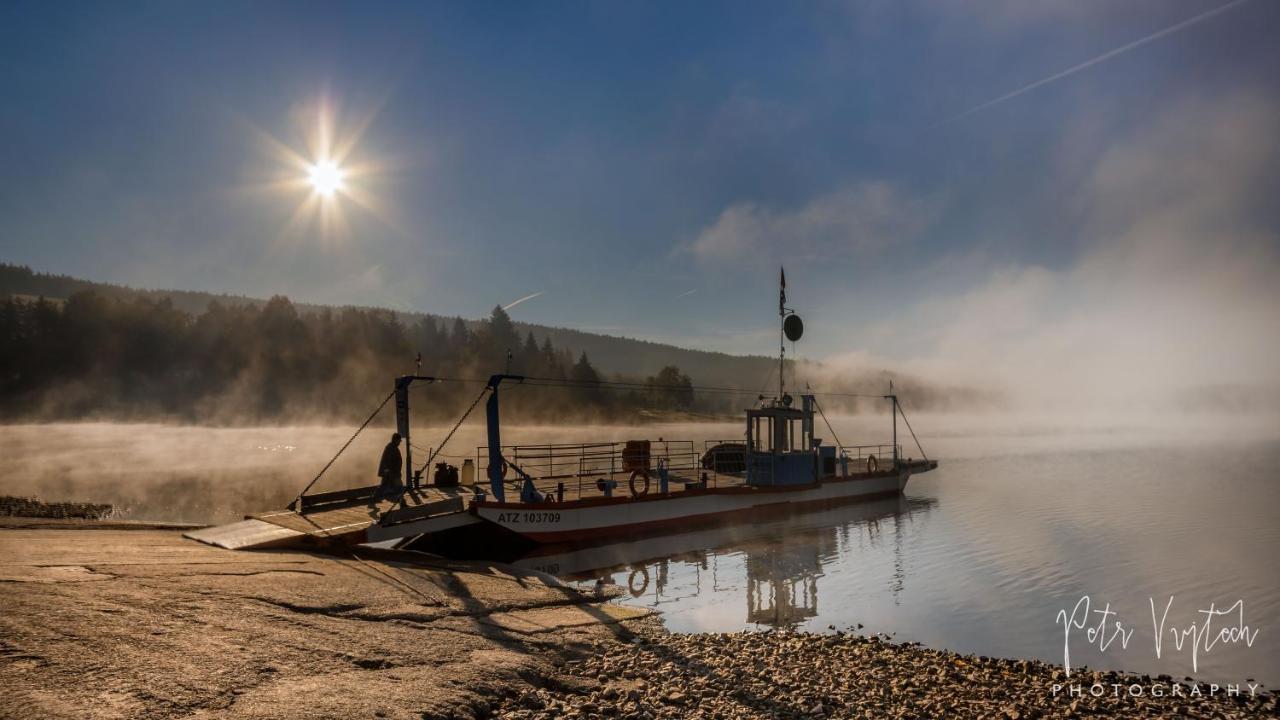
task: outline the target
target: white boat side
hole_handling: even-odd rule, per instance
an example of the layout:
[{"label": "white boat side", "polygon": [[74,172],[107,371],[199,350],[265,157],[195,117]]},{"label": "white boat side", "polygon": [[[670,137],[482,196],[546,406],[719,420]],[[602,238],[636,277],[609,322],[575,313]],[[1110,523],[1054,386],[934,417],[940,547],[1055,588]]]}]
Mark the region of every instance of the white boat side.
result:
[{"label": "white boat side", "polygon": [[501,503],[489,501],[475,503],[473,510],[479,518],[539,542],[568,541],[658,528],[662,526],[713,519],[774,507],[813,507],[862,499],[900,494],[913,471],[905,467],[897,471],[823,480],[815,485],[801,486],[715,488],[636,497],[605,498],[563,503]]}]

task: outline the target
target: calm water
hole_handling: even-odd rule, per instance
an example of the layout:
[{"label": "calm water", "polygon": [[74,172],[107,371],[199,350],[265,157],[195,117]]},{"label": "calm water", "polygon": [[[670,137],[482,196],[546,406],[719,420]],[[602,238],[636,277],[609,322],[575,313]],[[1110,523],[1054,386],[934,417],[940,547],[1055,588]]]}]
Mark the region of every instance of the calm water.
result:
[{"label": "calm water", "polygon": [[[575,578],[606,576],[628,589],[629,602],[659,608],[669,628],[684,631],[793,627],[818,631],[849,626],[964,652],[1063,661],[1062,628],[1054,616],[1087,594],[1098,607],[1108,604],[1132,635],[1126,649],[1116,642],[1102,654],[1079,631],[1071,639],[1072,663],[1234,682],[1253,678],[1280,686],[1280,423],[1226,424],[1226,420],[1116,422],[1111,420],[936,416],[911,418],[939,470],[912,478],[904,498],[737,527],[641,540],[521,560]],[[220,523],[286,504],[349,436],[350,428],[213,428],[98,423],[0,427],[0,493],[116,503],[127,518]],[[1172,595],[1165,631],[1204,619],[1196,611],[1243,601],[1244,620],[1257,634],[1251,647],[1218,643],[1192,672],[1189,650],[1165,641],[1161,660],[1155,657],[1150,602],[1161,612]],[[694,439],[738,436],[737,425],[510,427],[503,438],[509,442],[556,442],[653,437]],[[376,431],[361,437],[318,490],[371,482],[384,437]],[[882,442],[888,433],[886,417],[833,418],[844,442]],[[449,449],[461,457],[482,441],[482,427],[466,426]],[[425,447],[445,429],[423,429],[414,439]]]},{"label": "calm water", "polygon": [[[1213,441],[1109,428],[1089,433],[1012,429],[997,437],[966,437],[961,430],[932,442],[940,469],[911,479],[904,498],[782,518],[768,523],[698,532],[522,559],[521,563],[573,578],[605,577],[627,589],[627,602],[659,609],[668,628],[680,631],[731,631],[746,628],[788,627],[816,631],[851,627],[963,652],[1063,662],[1063,626],[1054,617],[1088,595],[1096,610],[1110,603],[1109,628],[1117,620],[1133,632],[1125,649],[1117,639],[1104,654],[1077,629],[1070,640],[1072,664],[1233,682],[1255,678],[1270,686],[1280,681],[1280,526],[1277,522],[1280,442],[1255,438]],[[1198,610],[1228,607],[1243,600],[1244,621],[1256,634],[1252,645],[1218,643],[1206,654],[1201,646],[1198,671],[1193,671],[1189,639],[1179,652],[1169,632],[1205,620]],[[1155,656],[1151,601],[1161,617],[1170,598],[1161,658]],[[1212,629],[1239,625],[1239,612],[1215,619]],[[1096,626],[1101,616],[1093,613],[1087,625]]]}]

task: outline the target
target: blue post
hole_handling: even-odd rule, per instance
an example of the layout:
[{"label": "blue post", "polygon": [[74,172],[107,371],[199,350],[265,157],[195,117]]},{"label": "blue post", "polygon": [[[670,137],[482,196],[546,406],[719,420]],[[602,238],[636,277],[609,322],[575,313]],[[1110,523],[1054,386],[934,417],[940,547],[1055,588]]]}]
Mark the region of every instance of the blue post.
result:
[{"label": "blue post", "polygon": [[503,480],[503,461],[501,449],[498,391],[497,383],[492,378],[490,384],[492,392],[486,406],[488,445],[488,473],[492,494],[497,502],[505,502],[505,496]]}]

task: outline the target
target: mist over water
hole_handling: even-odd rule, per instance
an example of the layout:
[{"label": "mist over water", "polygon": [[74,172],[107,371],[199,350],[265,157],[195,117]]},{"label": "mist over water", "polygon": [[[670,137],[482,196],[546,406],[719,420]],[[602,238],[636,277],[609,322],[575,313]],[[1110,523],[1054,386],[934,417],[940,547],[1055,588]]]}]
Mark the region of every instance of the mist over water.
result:
[{"label": "mist over water", "polygon": [[[350,427],[263,427],[237,428],[152,424],[100,423],[58,423],[0,426],[0,494],[35,496],[48,500],[90,500],[115,504],[118,516],[126,519],[198,523],[218,523],[241,519],[247,514],[284,507],[311,481],[355,430]],[[503,426],[503,444],[593,442],[645,438],[692,439],[739,438],[742,432],[736,424],[657,424],[640,427],[600,425],[584,426]],[[374,425],[359,435],[310,492],[377,484],[378,457],[394,428]],[[472,421],[460,428],[437,460],[459,465],[485,441],[483,422]],[[415,427],[412,437],[414,466],[421,466],[448,431],[449,427]]]}]

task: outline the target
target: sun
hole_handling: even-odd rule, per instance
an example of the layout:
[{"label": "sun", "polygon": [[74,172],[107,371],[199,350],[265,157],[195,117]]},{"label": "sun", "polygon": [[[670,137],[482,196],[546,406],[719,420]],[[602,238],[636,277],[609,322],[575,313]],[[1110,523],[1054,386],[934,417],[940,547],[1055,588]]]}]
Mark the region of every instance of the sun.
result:
[{"label": "sun", "polygon": [[339,191],[344,189],[345,171],[335,162],[331,160],[322,160],[308,167],[308,179],[314,191],[323,198],[331,198]]},{"label": "sun", "polygon": [[273,167],[262,169],[262,179],[247,186],[246,190],[298,202],[279,233],[279,239],[292,241],[302,238],[327,241],[346,241],[352,238],[349,220],[365,215],[399,232],[409,233],[386,200],[376,197],[375,192],[387,178],[389,165],[360,152],[358,146],[365,133],[371,126],[381,104],[375,105],[341,123],[337,105],[327,95],[321,95],[315,102],[295,109],[295,122],[300,121],[302,145],[293,145],[252,124],[246,124]]}]

